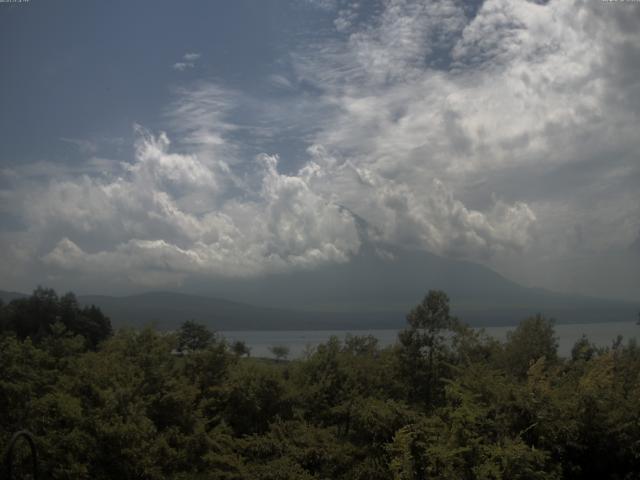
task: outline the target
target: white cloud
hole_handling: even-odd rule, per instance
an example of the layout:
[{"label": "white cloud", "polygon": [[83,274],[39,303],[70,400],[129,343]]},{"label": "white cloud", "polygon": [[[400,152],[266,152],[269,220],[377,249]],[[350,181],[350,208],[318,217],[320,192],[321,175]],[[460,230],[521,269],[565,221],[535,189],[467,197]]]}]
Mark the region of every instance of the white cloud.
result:
[{"label": "white cloud", "polygon": [[291,82],[286,76],[279,74],[270,74],[268,78],[269,83],[275,87],[282,89],[290,89],[294,87]]},{"label": "white cloud", "polygon": [[[535,259],[547,262],[573,255],[595,256],[630,246],[640,228],[637,116],[640,104],[624,92],[640,92],[637,61],[640,39],[624,16],[594,3],[554,1],[541,5],[526,1],[486,0],[476,13],[462,2],[389,0],[380,14],[368,15],[353,5],[340,9],[337,2],[320,2],[335,14],[336,36],[323,42],[300,46],[291,55],[295,76],[267,78],[274,86],[313,85],[318,93],[303,92],[283,105],[247,101],[248,95],[210,82],[198,82],[180,90],[166,112],[175,146],[164,133],[153,135],[139,127],[134,161],[104,172],[54,178],[44,186],[37,182],[12,193],[32,230],[32,238],[56,238],[54,243],[27,241],[34,255],[51,267],[89,272],[124,272],[131,282],[178,282],[190,275],[251,275],[345,261],[360,248],[351,211],[369,222],[373,238],[488,263],[525,282],[543,277],[533,266]],[[253,139],[300,133],[309,147],[307,155],[285,174],[279,171],[277,155],[262,154],[248,162],[242,146]],[[261,119],[265,125],[245,125],[233,117],[238,106]],[[200,54],[188,52],[174,68],[187,69],[197,62]]]},{"label": "white cloud", "polygon": [[[640,77],[625,72],[638,72],[640,37],[625,22],[625,15],[605,10],[600,3],[552,1],[545,5],[522,1],[486,0],[474,16],[459,1],[422,2],[389,0],[383,14],[363,26],[352,13],[338,15],[337,29],[348,34],[346,39],[311,46],[295,55],[298,77],[324,91],[324,99],[336,112],[314,138],[317,148],[343,163],[342,175],[332,183],[341,203],[377,226],[386,240],[418,245],[438,253],[483,260],[525,283],[543,275],[530,275],[532,259],[560,259],[567,255],[605,256],[632,243],[640,225],[640,212],[636,181],[640,180],[640,168],[637,162],[640,140],[635,133],[639,104],[632,99],[640,87]],[[574,231],[582,232],[578,243]]]},{"label": "white cloud", "polygon": [[183,59],[186,61],[194,62],[200,58],[202,54],[193,52],[189,52],[184,54]]},{"label": "white cloud", "polygon": [[187,69],[194,68],[201,55],[200,53],[192,52],[187,52],[182,57],[181,61],[174,63],[172,67],[174,70],[183,71]]},{"label": "white cloud", "polygon": [[48,267],[106,277],[116,275],[132,282],[178,282],[190,273],[217,276],[243,276],[301,268],[310,268],[325,262],[345,262],[358,249],[359,241],[353,219],[337,205],[312,191],[307,181],[299,175],[288,176],[278,173],[276,156],[261,155],[257,159],[253,177],[246,182],[257,187],[254,191],[249,190],[224,199],[217,184],[228,181],[224,169],[216,170],[211,161],[208,166],[196,156],[172,153],[166,134],[153,135],[141,127],[135,127],[138,133],[135,162],[124,165],[119,174],[105,179],[85,175],[72,180],[52,180],[38,192],[33,202],[32,191],[20,199],[32,231],[40,238],[52,237],[59,231],[66,235],[41,257]]},{"label": "white cloud", "polygon": [[210,152],[223,155],[229,155],[227,135],[238,127],[227,120],[228,113],[239,100],[238,93],[210,82],[200,82],[189,88],[182,88],[175,91],[177,98],[166,111],[166,115],[175,130],[180,136],[179,140],[183,144],[200,149],[205,149]]}]

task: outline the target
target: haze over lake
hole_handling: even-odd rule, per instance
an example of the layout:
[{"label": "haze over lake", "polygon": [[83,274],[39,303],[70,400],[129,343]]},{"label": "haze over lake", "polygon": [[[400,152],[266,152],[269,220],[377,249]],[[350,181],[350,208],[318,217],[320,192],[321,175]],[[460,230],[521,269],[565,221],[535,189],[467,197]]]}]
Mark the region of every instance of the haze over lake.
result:
[{"label": "haze over lake", "polygon": [[[290,350],[290,358],[299,358],[310,348],[314,348],[325,342],[332,336],[336,336],[343,341],[346,335],[362,336],[371,335],[378,339],[381,347],[392,345],[397,341],[397,335],[400,330],[394,329],[377,329],[375,330],[355,330],[351,331],[331,330],[314,330],[304,331],[292,330],[270,331],[259,330],[247,331],[231,331],[219,332],[229,341],[243,340],[251,350],[251,355],[257,357],[271,357],[270,346],[287,346]],[[558,351],[561,356],[570,356],[574,343],[584,335],[598,347],[610,346],[618,335],[622,335],[625,342],[630,339],[638,339],[640,335],[640,326],[633,322],[614,322],[610,323],[562,324],[555,326],[556,335],[558,342]],[[516,326],[484,327],[485,332],[500,340],[505,340],[508,332],[513,330]]]}]

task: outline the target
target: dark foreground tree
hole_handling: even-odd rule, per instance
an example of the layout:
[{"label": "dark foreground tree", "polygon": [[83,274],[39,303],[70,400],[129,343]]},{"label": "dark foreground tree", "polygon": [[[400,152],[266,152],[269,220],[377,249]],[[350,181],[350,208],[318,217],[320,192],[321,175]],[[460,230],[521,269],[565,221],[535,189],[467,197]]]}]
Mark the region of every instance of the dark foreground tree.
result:
[{"label": "dark foreground tree", "polygon": [[275,357],[278,361],[283,360],[287,358],[290,352],[289,348],[285,346],[273,346],[269,348],[270,351]]},{"label": "dark foreground tree", "polygon": [[238,341],[233,342],[231,346],[231,351],[239,357],[248,356],[250,356],[251,349],[248,347],[244,341],[236,340]]},{"label": "dark foreground tree", "polygon": [[178,350],[182,352],[204,350],[212,344],[214,339],[214,335],[206,326],[193,321],[186,321],[181,326],[178,333]]},{"label": "dark foreground tree", "polygon": [[[152,329],[122,329],[89,352],[84,337],[73,334],[63,322],[78,318],[74,298],[67,295],[49,304],[58,306],[57,319],[43,339],[19,338],[14,329],[0,332],[0,448],[5,448],[13,433],[24,428],[36,435],[42,478],[174,480],[199,479],[309,480],[330,478],[337,480],[400,480],[433,478],[471,480],[637,479],[640,454],[640,347],[634,342],[617,341],[609,348],[596,348],[586,339],[579,339],[569,359],[557,357],[552,323],[536,317],[523,322],[505,342],[462,328],[448,312],[448,299],[440,292],[431,292],[408,317],[409,324],[397,345],[381,348],[372,337],[332,338],[301,359],[278,363],[264,358],[246,358],[233,353],[223,339],[203,333],[201,347],[183,356],[172,354],[179,337]],[[197,341],[202,328],[188,328]],[[40,295],[41,304],[52,295]]]},{"label": "dark foreground tree", "polygon": [[557,342],[554,329],[554,321],[546,318],[540,315],[537,315],[523,320],[514,331],[508,333],[504,351],[504,364],[506,369],[516,375],[524,377],[532,364],[539,359],[544,357],[547,362],[554,362],[557,358]]},{"label": "dark foreground tree", "polygon": [[399,334],[400,360],[401,370],[409,385],[409,400],[413,402],[419,402],[431,407],[436,405],[444,393],[442,381],[448,372],[451,355],[449,344],[458,323],[456,319],[450,315],[449,298],[444,292],[431,290],[424,298],[407,316],[408,327]]},{"label": "dark foreground tree", "polygon": [[88,345],[93,348],[112,334],[111,320],[95,305],[81,307],[73,293],[68,293],[59,298],[53,289],[38,287],[30,297],[15,299],[2,308],[0,328],[5,331],[13,331],[21,340],[29,337],[36,342],[40,342],[46,337],[52,334],[54,324],[59,323],[63,325],[66,331],[74,335],[82,335],[86,340]]}]

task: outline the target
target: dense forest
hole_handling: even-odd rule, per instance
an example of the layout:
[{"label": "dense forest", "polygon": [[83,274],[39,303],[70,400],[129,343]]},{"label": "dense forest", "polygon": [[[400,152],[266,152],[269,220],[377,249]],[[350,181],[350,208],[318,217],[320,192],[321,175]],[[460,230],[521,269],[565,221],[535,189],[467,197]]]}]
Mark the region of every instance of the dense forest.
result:
[{"label": "dense forest", "polygon": [[[522,321],[502,343],[450,316],[447,294],[432,290],[407,316],[407,324],[394,346],[380,349],[374,337],[333,338],[305,354],[304,358],[286,360],[286,351],[273,351],[280,359],[251,358],[249,349],[241,343],[230,344],[201,325],[187,321],[178,332],[124,329],[113,332],[108,318],[95,307],[80,307],[72,293],[59,297],[54,291],[40,288],[30,297],[11,301],[0,309],[0,447],[4,448],[15,431],[27,429],[35,435],[43,478],[62,479],[429,479],[509,479],[640,478],[640,348],[632,341],[617,340],[609,348],[597,348],[584,337],[576,343],[569,358],[558,357],[553,322],[538,315]],[[18,461],[28,461],[26,450],[17,452]]]}]

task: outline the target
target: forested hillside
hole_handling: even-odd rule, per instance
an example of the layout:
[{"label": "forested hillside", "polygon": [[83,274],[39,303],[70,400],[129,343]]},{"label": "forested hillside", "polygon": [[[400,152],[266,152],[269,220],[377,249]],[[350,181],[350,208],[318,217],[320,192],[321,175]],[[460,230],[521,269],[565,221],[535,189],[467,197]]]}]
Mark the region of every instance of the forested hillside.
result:
[{"label": "forested hillside", "polygon": [[[201,325],[188,321],[177,333],[167,334],[151,329],[121,329],[112,334],[108,320],[98,309],[77,307],[73,297],[42,289],[29,298],[12,301],[0,309],[0,446],[4,449],[14,431],[26,428],[35,435],[43,478],[70,479],[429,479],[518,479],[639,478],[640,452],[640,347],[620,339],[606,349],[596,349],[585,337],[576,343],[570,358],[558,358],[552,321],[536,315],[522,322],[503,343],[471,329],[450,315],[447,295],[433,290],[407,316],[407,324],[394,347],[380,348],[373,337],[333,338],[302,358],[288,361],[252,358],[242,344],[231,345]],[[18,462],[29,460],[18,451]]]}]

